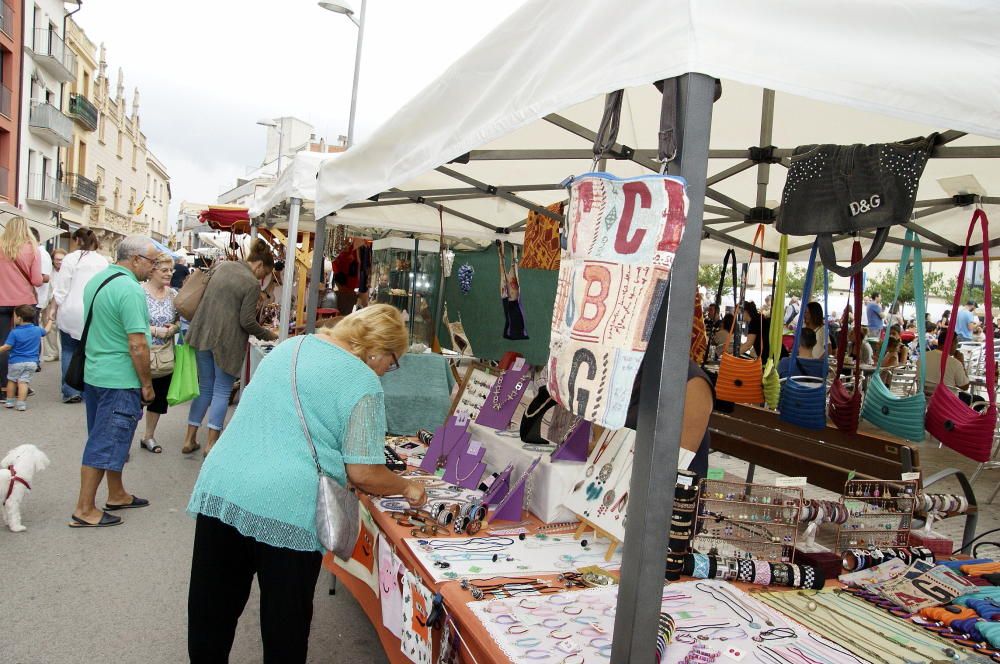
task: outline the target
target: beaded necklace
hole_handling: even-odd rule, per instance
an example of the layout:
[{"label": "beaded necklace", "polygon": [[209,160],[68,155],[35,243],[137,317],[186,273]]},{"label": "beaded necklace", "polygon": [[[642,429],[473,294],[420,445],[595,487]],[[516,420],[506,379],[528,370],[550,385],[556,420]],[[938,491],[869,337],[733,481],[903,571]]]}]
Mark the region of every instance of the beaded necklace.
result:
[{"label": "beaded necklace", "polygon": [[491,406],[494,410],[499,411],[519,395],[524,386],[524,373],[520,373],[518,379],[513,388],[503,401],[501,401],[502,386],[509,372],[503,371],[496,381],[493,388]]}]

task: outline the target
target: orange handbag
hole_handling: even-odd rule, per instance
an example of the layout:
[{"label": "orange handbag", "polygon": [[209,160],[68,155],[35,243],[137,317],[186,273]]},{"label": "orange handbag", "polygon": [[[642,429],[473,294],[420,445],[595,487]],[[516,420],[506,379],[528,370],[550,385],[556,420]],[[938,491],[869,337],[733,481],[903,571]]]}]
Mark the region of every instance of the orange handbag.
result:
[{"label": "orange handbag", "polygon": [[[715,389],[717,398],[727,402],[758,404],[765,402],[763,387],[763,369],[761,357],[747,358],[739,356],[739,339],[735,333],[737,319],[742,316],[748,271],[748,264],[745,263],[741,279],[740,290],[740,305],[734,313],[730,334],[732,339],[732,349],[722,355]],[[764,225],[759,225],[752,244],[756,247],[759,239],[763,250]]]}]

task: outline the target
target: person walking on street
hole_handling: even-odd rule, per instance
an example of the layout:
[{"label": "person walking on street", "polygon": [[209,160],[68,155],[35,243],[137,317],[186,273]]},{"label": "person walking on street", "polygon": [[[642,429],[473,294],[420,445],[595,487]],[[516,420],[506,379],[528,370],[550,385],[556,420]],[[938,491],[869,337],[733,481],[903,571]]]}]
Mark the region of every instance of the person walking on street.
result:
[{"label": "person walking on street", "polygon": [[[58,331],[55,333],[46,335],[43,342],[43,361],[47,362],[60,360],[60,340]],[[67,252],[61,248],[57,248],[51,253],[52,267],[52,275],[50,285],[54,293],[54,285],[60,271],[63,259]],[[55,321],[57,306],[56,308],[54,297],[51,297],[47,308],[43,316],[43,323],[50,320]]]},{"label": "person walking on street", "polygon": [[[98,252],[98,241],[94,231],[88,228],[80,228],[71,235],[76,249],[64,258],[60,269],[54,282],[53,295],[54,307],[52,312],[56,317],[62,351],[61,374],[64,378],[73,354],[78,346],[84,324],[84,291],[90,279],[108,267],[108,260]],[[67,403],[79,403],[82,399],[82,393],[62,381],[62,402]]]},{"label": "person walking on street", "polygon": [[185,281],[190,274],[191,270],[187,266],[187,260],[185,255],[181,254],[176,260],[176,264],[172,268],[172,273],[169,285],[173,289],[178,290],[182,287]]},{"label": "person walking on street", "polygon": [[[8,334],[11,330],[15,307],[29,303],[33,308],[37,301],[37,294],[35,289],[43,284],[40,261],[35,240],[30,233],[27,222],[21,217],[13,217],[8,220],[0,237],[0,344],[5,343]],[[8,373],[8,358],[3,354],[0,358],[0,377],[6,377]]]},{"label": "person walking on street", "polygon": [[52,260],[48,252],[41,243],[38,231],[34,228],[29,228],[32,236],[36,243],[39,261],[43,279],[43,284],[36,288],[36,314],[35,321],[42,324],[42,315],[47,307],[51,297],[51,281],[53,266]]},{"label": "person walking on street", "polygon": [[876,292],[871,292],[870,300],[866,307],[866,323],[869,330],[869,334],[873,337],[881,338],[885,325],[885,314],[882,307],[880,293]]},{"label": "person walking on street", "polygon": [[974,340],[974,333],[976,329],[976,318],[974,313],[976,306],[976,301],[969,300],[964,307],[960,308],[956,315],[955,334],[960,342],[969,342]]},{"label": "person walking on street", "polygon": [[25,304],[15,308],[13,319],[15,327],[10,331],[4,344],[0,345],[0,353],[8,356],[7,395],[5,407],[23,411],[27,410],[26,400],[31,379],[36,370],[41,347],[41,341],[51,329],[52,324],[49,320],[44,329],[34,324],[36,312],[33,306]]},{"label": "person walking on street", "polygon": [[[180,329],[179,314],[176,310],[173,302],[177,292],[168,285],[174,270],[173,261],[169,255],[161,254],[148,280],[143,286],[150,318],[150,331],[152,338],[151,357],[160,356],[172,364],[174,344],[174,337]],[[160,416],[167,413],[168,406],[166,398],[173,372],[157,374],[153,366],[152,384],[154,391],[154,400],[146,407],[144,436],[140,440],[140,446],[153,453],[162,453],[162,447],[155,439],[156,429]]]},{"label": "person walking on street", "polygon": [[186,454],[196,451],[201,446],[197,441],[197,431],[208,414],[208,435],[204,456],[208,454],[222,433],[233,386],[243,366],[250,334],[264,340],[276,340],[278,335],[258,323],[256,315],[260,291],[260,281],[270,274],[274,267],[274,260],[269,246],[258,238],[245,261],[225,261],[216,266],[186,335],[186,343],[197,351],[196,355],[200,393],[191,403],[188,420],[188,427],[182,452]]},{"label": "person walking on street", "polygon": [[[135,496],[124,489],[122,474],[137,424],[142,414],[142,404],[154,401],[154,393],[150,371],[150,331],[146,295],[140,284],[150,273],[159,253],[149,236],[133,235],[122,240],[117,249],[117,262],[91,279],[84,291],[85,314],[92,314],[85,351],[85,386],[88,436],[83,454],[79,496],[70,527],[102,527],[118,525],[123,520],[109,511],[149,506],[149,501]],[[102,480],[106,475],[108,496],[103,510],[96,508],[96,494]]]}]

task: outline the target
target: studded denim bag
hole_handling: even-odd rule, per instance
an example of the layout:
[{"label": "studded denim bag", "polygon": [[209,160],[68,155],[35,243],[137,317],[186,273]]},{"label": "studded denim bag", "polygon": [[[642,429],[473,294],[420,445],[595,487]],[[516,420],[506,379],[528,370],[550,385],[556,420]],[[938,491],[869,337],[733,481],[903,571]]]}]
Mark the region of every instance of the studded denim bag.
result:
[{"label": "studded denim bag", "polygon": [[[795,149],[784,188],[776,228],[779,232],[799,236],[817,236],[821,257],[828,270],[841,276],[848,277],[863,270],[881,251],[892,225],[908,223],[914,206],[920,177],[936,141],[937,133],[894,143],[866,145],[805,145]],[[860,262],[843,268],[837,265],[832,236],[838,233],[852,233],[876,228],[876,235],[867,253]]]}]

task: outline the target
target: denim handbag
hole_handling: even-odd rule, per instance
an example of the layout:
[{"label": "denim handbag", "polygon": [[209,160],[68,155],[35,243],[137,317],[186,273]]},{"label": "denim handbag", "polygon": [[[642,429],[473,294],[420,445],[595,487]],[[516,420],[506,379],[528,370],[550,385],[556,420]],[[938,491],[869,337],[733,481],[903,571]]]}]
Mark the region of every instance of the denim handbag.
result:
[{"label": "denim handbag", "polygon": [[294,405],[304,434],[310,448],[319,479],[316,503],[316,525],[317,537],[324,548],[343,560],[349,560],[352,556],[360,531],[360,518],[358,497],[346,486],[342,486],[323,471],[319,461],[317,452],[302,410],[297,383],[297,362],[300,349],[307,335],[303,335],[298,340],[291,359],[291,389]]},{"label": "denim handbag", "polygon": [[[798,358],[798,351],[805,314],[799,316],[796,326],[795,341],[789,362],[790,374],[783,382],[779,404],[779,419],[787,423],[810,429],[824,429],[826,425],[826,378],[828,359],[826,347],[821,358]],[[813,243],[803,290],[803,301],[807,300],[809,292],[811,294],[818,245],[818,241]],[[807,361],[810,371],[815,372],[817,366],[824,368],[818,378],[815,373],[805,374],[795,373],[804,366]],[[827,309],[828,277],[824,269],[824,309]],[[824,329],[826,324],[824,311]]]},{"label": "denim handbag", "polygon": [[[891,434],[916,442],[924,440],[924,423],[926,407],[926,398],[924,392],[926,369],[925,362],[921,361],[919,365],[919,384],[915,394],[908,396],[898,396],[892,393],[876,372],[868,381],[862,408],[862,418]],[[926,339],[921,248],[916,245],[913,249],[913,280],[917,315],[918,339]],[[905,272],[909,263],[910,247],[904,245],[899,265],[893,304],[898,300]],[[875,365],[880,368],[885,357],[888,344],[884,339]],[[913,231],[907,230],[906,241],[915,243],[916,236]]]},{"label": "denim handbag", "polygon": [[[937,139],[937,133],[898,142],[868,145],[807,145],[797,147],[792,156],[776,224],[777,231],[791,235],[815,235],[819,243],[819,253],[827,269],[843,277],[858,273],[876,257],[888,237],[892,225],[908,223],[915,203],[919,179]],[[867,253],[860,262],[845,268],[837,266],[832,237],[836,233],[853,233],[876,228],[876,235]]]},{"label": "denim handbag", "polygon": [[[775,323],[773,312],[769,329],[769,354],[763,369],[763,388],[767,407],[777,411],[780,401],[781,382],[778,370],[782,345],[783,325]],[[784,302],[786,290],[787,270],[788,236],[783,234],[780,236],[779,257],[775,287],[772,302],[780,305]]]}]

